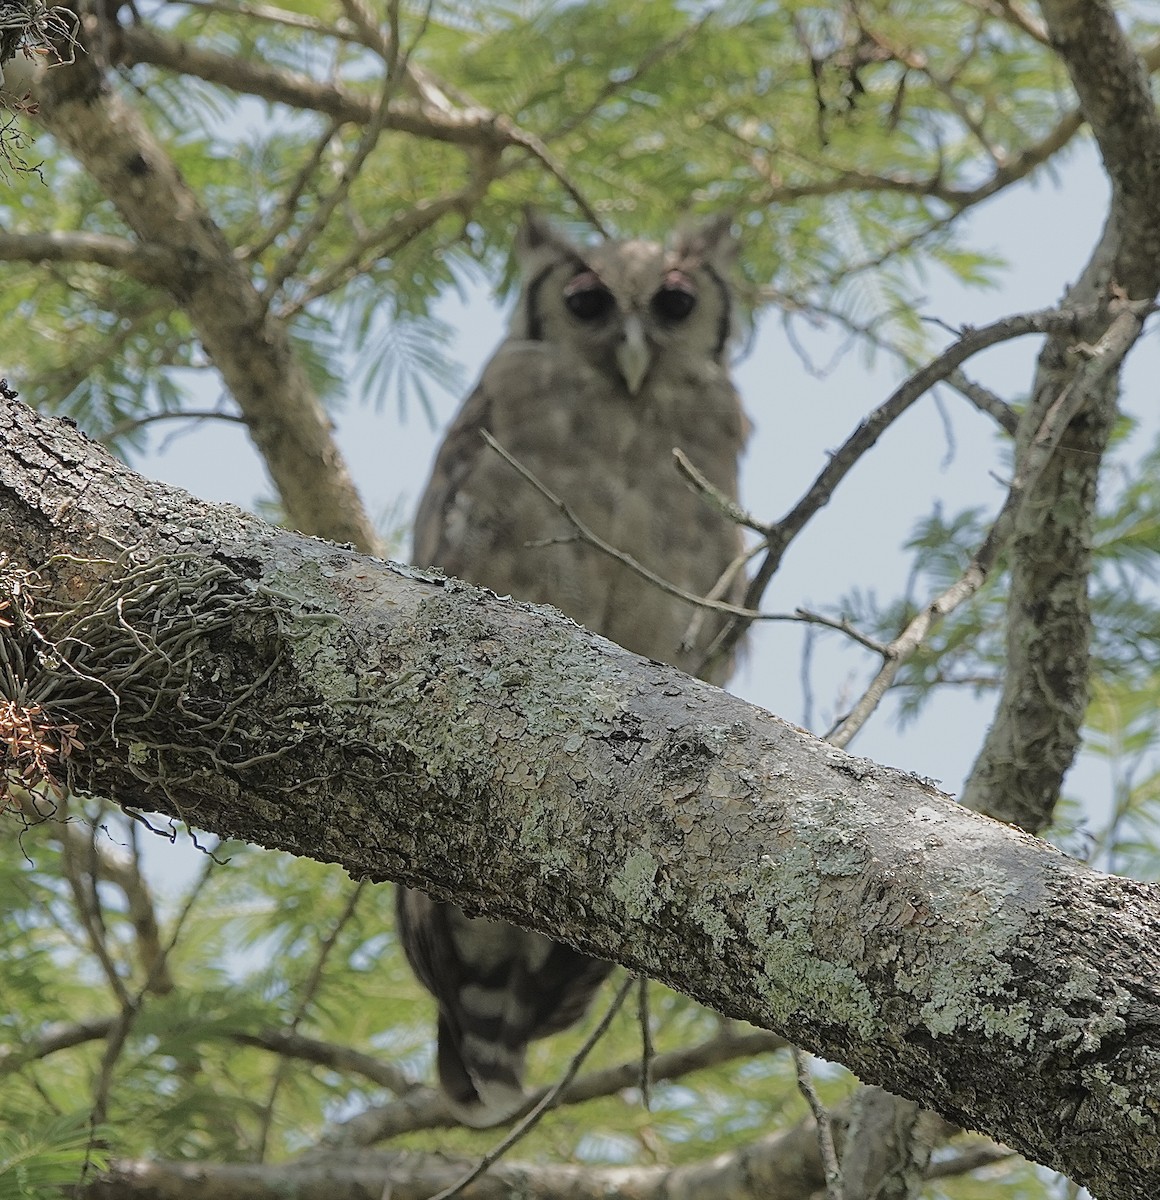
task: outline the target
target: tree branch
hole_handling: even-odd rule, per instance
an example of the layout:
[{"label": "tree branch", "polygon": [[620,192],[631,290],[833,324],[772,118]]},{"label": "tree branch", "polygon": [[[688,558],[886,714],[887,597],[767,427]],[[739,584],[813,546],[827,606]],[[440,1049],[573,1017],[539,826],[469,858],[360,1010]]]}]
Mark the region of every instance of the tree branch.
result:
[{"label": "tree branch", "polygon": [[[955,343],[943,350],[934,360],[911,375],[857,427],[830,459],[802,498],[788,514],[768,527],[768,552],[750,581],[742,607],[756,612],[765,589],[780,566],[785,551],[810,520],[828,503],[838,485],[895,420],[937,383],[951,376],[967,359],[986,348],[1024,335],[1076,329],[1085,315],[1093,313],[1064,307],[1011,316],[979,328],[966,328]],[[751,618],[739,615],[726,626],[706,654],[706,660],[728,654],[740,640]]]},{"label": "tree branch", "polygon": [[[1006,638],[1007,668],[997,712],[963,792],[964,803],[1034,832],[1050,821],[1066,772],[1074,758],[1087,705],[1091,622],[1087,593],[1097,480],[1117,411],[1118,373],[1094,381],[1067,431],[1064,447],[1028,494],[1010,546],[1011,579]],[[1104,337],[1114,317],[1109,299],[1155,300],[1160,287],[1160,229],[1154,215],[1160,208],[1160,126],[1146,71],[1156,63],[1157,46],[1142,63],[1122,33],[1111,5],[1101,0],[1045,0],[1041,5],[1052,42],[1067,66],[1098,141],[1113,187],[1111,210],[1099,243],[1064,304],[1089,310],[1070,333],[1062,330],[1048,339],[1040,355],[1032,391],[1015,439],[1017,461],[1042,424],[1078,354]]]},{"label": "tree branch", "polygon": [[[635,1200],[721,1200],[722,1196],[735,1200],[809,1200],[825,1183],[818,1160],[814,1122],[804,1122],[791,1131],[761,1139],[703,1163],[619,1167],[521,1162],[499,1163],[463,1193],[466,1200],[509,1200],[515,1194],[530,1200],[606,1200],[610,1196],[631,1197]],[[393,1200],[425,1200],[460,1177],[470,1161],[445,1155],[408,1150],[269,1166],[198,1164],[122,1159],[82,1194],[99,1200],[269,1200],[291,1194],[298,1200],[360,1200],[387,1195]],[[944,1178],[956,1168],[967,1169],[999,1160],[1011,1152],[987,1146],[965,1150],[958,1158],[929,1168],[928,1178]],[[845,1131],[845,1118],[835,1115],[835,1130]]]},{"label": "tree branch", "polygon": [[659,978],[727,1014],[763,1024],[958,1123],[981,1129],[1116,1200],[1154,1200],[1160,1178],[1160,907],[1148,886],[1095,873],[1016,831],[968,812],[922,781],[850,756],[757,709],[667,667],[633,656],[545,610],[288,533],[138,478],[70,427],[3,400],[0,414],[0,544],[41,574],[42,593],[22,593],[22,622],[2,631],[48,719],[72,712],[86,742],[65,763],[73,789],[167,812],[228,835],[343,864],[355,878],[392,878]]},{"label": "tree branch", "polygon": [[11,233],[0,230],[0,261],[91,263],[120,270],[142,282],[157,285],[169,283],[179,269],[179,258],[164,245],[159,243],[141,244],[112,235],[71,231],[53,231],[42,233]]},{"label": "tree branch", "polygon": [[[456,1127],[459,1123],[439,1091],[419,1086],[404,1093],[395,1088],[400,1100],[359,1113],[330,1129],[320,1141],[320,1151],[334,1151],[366,1147],[417,1130]],[[655,1055],[651,1062],[650,1075],[652,1083],[678,1079],[708,1067],[785,1048],[786,1041],[769,1031],[730,1029],[704,1042]],[[640,1061],[635,1059],[620,1065],[590,1072],[573,1081],[558,1097],[558,1106],[572,1106],[640,1085]],[[525,1108],[535,1107],[549,1093],[547,1087],[529,1093]]]},{"label": "tree branch", "polygon": [[290,520],[303,532],[329,536],[370,550],[379,544],[333,438],[330,424],[291,345],[285,326],[269,317],[253,282],[215,224],[138,114],[104,85],[93,61],[82,57],[75,64],[46,72],[36,89],[40,120],[79,160],[117,205],[122,217],[144,243],[164,245],[183,265],[166,281],[227,384],[278,489]]}]

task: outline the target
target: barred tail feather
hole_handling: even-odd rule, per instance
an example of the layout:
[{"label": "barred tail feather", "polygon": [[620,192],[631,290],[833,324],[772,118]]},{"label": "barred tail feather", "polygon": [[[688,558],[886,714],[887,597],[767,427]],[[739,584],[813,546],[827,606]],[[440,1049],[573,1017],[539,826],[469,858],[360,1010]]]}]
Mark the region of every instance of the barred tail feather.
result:
[{"label": "barred tail feather", "polygon": [[454,1115],[464,1124],[474,1128],[484,1128],[500,1124],[514,1116],[527,1102],[522,1083],[526,1044],[512,1047],[455,1030],[445,1014],[440,1013],[438,1024],[437,1072],[441,1088]]}]

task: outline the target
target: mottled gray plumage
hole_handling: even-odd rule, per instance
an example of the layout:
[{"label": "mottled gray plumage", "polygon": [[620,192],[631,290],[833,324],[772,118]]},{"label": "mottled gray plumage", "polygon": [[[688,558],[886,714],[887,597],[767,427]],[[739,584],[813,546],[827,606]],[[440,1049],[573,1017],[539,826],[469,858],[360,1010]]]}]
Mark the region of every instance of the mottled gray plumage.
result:
[{"label": "mottled gray plumage", "polygon": [[[740,531],[677,473],[671,451],[679,446],[718,489],[734,498],[746,423],[726,366],[732,304],[726,279],[734,248],[727,220],[714,221],[663,246],[640,240],[576,247],[540,219],[530,215],[515,245],[524,285],[509,331],[446,435],[417,514],[413,561],[527,601],[552,604],[580,623],[638,653],[693,671],[720,625],[716,618],[704,620],[691,646],[683,643],[696,610],[576,538],[566,519],[481,439],[483,428],[604,539],[688,592],[707,595],[741,550]],[[419,892],[400,888],[399,921],[403,946],[419,978],[439,1001],[439,1080],[457,1114],[470,1125],[495,1124],[520,1106],[526,1044],[579,1020],[610,967],[549,939],[500,922],[469,918],[456,906],[435,903]],[[729,667],[719,664],[712,677],[720,682]]]}]

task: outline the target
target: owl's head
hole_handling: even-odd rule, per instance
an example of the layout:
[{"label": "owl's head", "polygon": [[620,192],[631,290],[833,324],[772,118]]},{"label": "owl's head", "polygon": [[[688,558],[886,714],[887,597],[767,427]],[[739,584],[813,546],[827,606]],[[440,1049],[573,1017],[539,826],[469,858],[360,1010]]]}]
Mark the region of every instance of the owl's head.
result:
[{"label": "owl's head", "polygon": [[622,380],[630,395],[638,394],[651,373],[695,359],[721,362],[731,333],[731,296],[726,276],[735,254],[730,217],[723,215],[680,234],[667,247],[647,240],[605,241],[588,248],[575,245],[538,214],[528,214],[517,238],[515,251],[523,279],[523,290],[512,322],[511,337],[571,347],[590,363]]}]

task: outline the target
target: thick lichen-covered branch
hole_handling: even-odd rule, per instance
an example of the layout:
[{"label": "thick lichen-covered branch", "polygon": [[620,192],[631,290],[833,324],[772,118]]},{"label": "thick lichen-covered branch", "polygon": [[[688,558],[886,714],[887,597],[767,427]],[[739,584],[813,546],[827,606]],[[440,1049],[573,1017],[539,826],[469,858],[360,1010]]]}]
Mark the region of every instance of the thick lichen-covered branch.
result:
[{"label": "thick lichen-covered branch", "polygon": [[1160,909],[1148,887],[1094,874],[1017,832],[963,810],[922,781],[849,756],[722,692],[624,652],[547,611],[272,528],[135,477],[63,422],[45,421],[10,400],[0,421],[0,539],[40,574],[45,637],[58,650],[27,665],[29,692],[56,702],[78,722],[84,747],[69,758],[69,782],[129,806],[162,807],[219,833],[343,864],[356,878],[394,878],[481,912],[519,922],[672,984],[715,1008],[775,1030],[960,1123],[985,1130],[1110,1197],[1153,1197],[1160,1182],[1160,988]]}]

